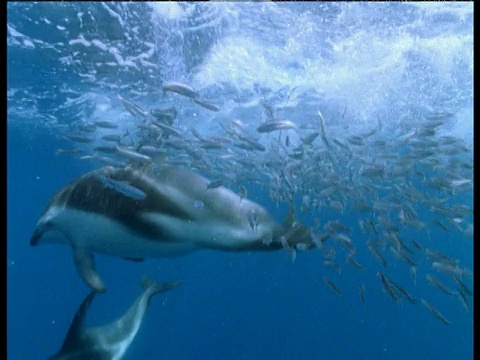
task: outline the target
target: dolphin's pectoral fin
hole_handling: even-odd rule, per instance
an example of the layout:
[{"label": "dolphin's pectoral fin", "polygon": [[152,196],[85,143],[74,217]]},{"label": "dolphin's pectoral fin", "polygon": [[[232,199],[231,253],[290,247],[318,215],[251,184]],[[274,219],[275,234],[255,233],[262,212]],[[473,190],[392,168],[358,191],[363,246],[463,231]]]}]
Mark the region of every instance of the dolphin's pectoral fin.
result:
[{"label": "dolphin's pectoral fin", "polygon": [[146,259],[142,258],[128,257],[124,257],[122,258],[129,261],[138,262],[142,262]]},{"label": "dolphin's pectoral fin", "polygon": [[91,288],[100,293],[105,292],[106,289],[100,277],[95,269],[93,255],[83,249],[79,248],[74,248],[74,259],[76,267],[80,275],[83,279]]}]

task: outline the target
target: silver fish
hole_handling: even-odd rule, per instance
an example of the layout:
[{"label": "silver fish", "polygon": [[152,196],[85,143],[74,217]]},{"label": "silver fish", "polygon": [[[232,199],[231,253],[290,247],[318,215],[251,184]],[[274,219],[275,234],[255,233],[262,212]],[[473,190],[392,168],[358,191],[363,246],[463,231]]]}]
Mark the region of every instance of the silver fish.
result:
[{"label": "silver fish", "polygon": [[196,98],[195,97],[194,102],[203,107],[209,110],[217,112],[221,109],[216,105],[208,102],[203,99]]},{"label": "silver fish", "polygon": [[249,224],[252,229],[253,232],[256,233],[259,225],[257,213],[254,208],[253,210],[248,213],[248,218]]},{"label": "silver fish", "polygon": [[338,296],[342,296],[342,293],[336,285],[326,276],[324,276],[323,279],[324,281],[330,289],[332,289]]},{"label": "silver fish", "polygon": [[162,129],[162,131],[166,132],[167,134],[172,135],[179,137],[183,137],[183,133],[179,130],[173,127],[168,125],[157,121],[152,123],[156,126],[157,126]]},{"label": "silver fish", "polygon": [[152,160],[149,156],[139,153],[135,151],[126,149],[118,146],[115,146],[117,153],[129,158],[132,160],[137,161],[143,163],[148,163]]},{"label": "silver fish", "polygon": [[105,135],[101,137],[103,140],[108,141],[115,142],[119,143],[121,140],[121,135],[115,134],[108,134],[110,135]]},{"label": "silver fish", "polygon": [[451,323],[445,316],[432,306],[432,305],[422,298],[421,301],[421,302],[427,310],[431,313],[438,319],[444,323],[446,325],[451,325]]},{"label": "silver fish", "polygon": [[97,177],[103,184],[106,187],[113,189],[126,196],[135,200],[145,200],[146,196],[145,192],[133,186],[126,181],[120,181],[114,180],[103,175],[99,174]]},{"label": "silver fish", "polygon": [[286,120],[271,120],[264,123],[257,127],[257,131],[261,133],[266,133],[278,130],[281,130],[292,129],[296,127],[294,123],[292,121]]},{"label": "silver fish", "polygon": [[163,84],[163,91],[166,92],[173,92],[192,98],[197,98],[198,96],[197,92],[190,86],[182,83],[176,82],[168,82]]},{"label": "silver fish", "polygon": [[118,125],[112,122],[108,121],[96,121],[94,122],[97,127],[109,129],[114,129],[118,128]]},{"label": "silver fish", "polygon": [[178,113],[175,107],[168,107],[170,108],[162,109],[152,109],[150,112],[151,114],[156,120],[168,123],[170,125],[172,124]]},{"label": "silver fish", "polygon": [[122,97],[123,96],[117,95],[118,99],[121,100],[122,103],[126,109],[128,111],[133,115],[145,118],[148,114],[148,113],[144,111],[141,107],[129,101]]}]

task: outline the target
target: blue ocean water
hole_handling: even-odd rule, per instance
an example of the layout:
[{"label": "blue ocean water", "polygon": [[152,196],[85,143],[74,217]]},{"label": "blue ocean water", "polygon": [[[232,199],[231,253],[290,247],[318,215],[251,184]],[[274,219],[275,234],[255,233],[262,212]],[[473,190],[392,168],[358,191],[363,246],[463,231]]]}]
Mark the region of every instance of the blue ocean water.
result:
[{"label": "blue ocean water", "polygon": [[[7,240],[7,313],[8,359],[43,359],[59,350],[74,314],[89,290],[77,274],[69,247],[57,245],[30,247],[29,240],[38,219],[53,194],[70,181],[99,166],[70,154],[56,154],[57,149],[77,146],[61,136],[73,124],[93,119],[117,120],[123,130],[135,128],[135,121],[115,98],[119,94],[146,108],[176,105],[186,130],[191,124],[201,131],[222,134],[217,123],[237,118],[254,129],[261,123],[262,106],[257,100],[263,96],[280,108],[286,91],[296,106],[285,107],[284,114],[308,124],[320,107],[325,117],[341,122],[345,137],[358,131],[368,132],[380,120],[395,138],[413,131],[418,114],[444,112],[455,114],[444,121],[443,134],[460,138],[469,150],[462,160],[472,164],[473,110],[473,4],[376,3],[209,3],[105,3],[8,3]],[[294,262],[286,250],[269,253],[228,253],[204,250],[175,259],[148,259],[142,263],[96,254],[96,267],[108,286],[107,292],[96,297],[88,313],[88,327],[111,322],[126,311],[141,291],[140,279],[143,274],[160,281],[186,280],[179,288],[153,298],[144,322],[125,359],[473,359],[473,296],[467,312],[456,296],[445,295],[424,278],[428,272],[454,288],[450,278],[433,270],[429,261],[419,256],[416,282],[412,279],[409,266],[390,255],[390,267],[386,271],[367,249],[368,236],[357,225],[363,214],[350,210],[342,214],[330,208],[319,208],[315,213],[299,212],[299,220],[312,225],[315,217],[322,223],[337,219],[350,227],[358,261],[366,268],[362,272],[343,262],[339,249],[337,261],[343,265],[340,275],[324,264],[321,251],[297,252]],[[459,260],[460,267],[473,271],[473,237],[467,226],[447,232],[429,222],[424,230],[402,228],[401,236]],[[165,80],[190,83],[223,106],[218,113],[192,106],[188,99],[163,95],[161,85]],[[265,206],[279,223],[285,218],[289,206],[274,203],[266,186],[247,185],[248,198]],[[380,270],[418,299],[416,303],[392,301],[376,275]],[[441,193],[453,203],[473,207],[473,189],[456,193]],[[423,297],[452,323],[447,326],[436,318],[419,302]],[[341,297],[327,287],[322,277],[331,278],[342,291]],[[418,207],[418,218],[429,219],[433,216],[428,207]],[[453,156],[436,158],[440,165],[453,162]],[[365,285],[365,303],[360,300],[359,287]],[[464,277],[465,283],[473,289],[473,279]],[[434,194],[434,190],[418,185],[418,189]],[[338,125],[332,120],[326,120],[331,129]]]}]

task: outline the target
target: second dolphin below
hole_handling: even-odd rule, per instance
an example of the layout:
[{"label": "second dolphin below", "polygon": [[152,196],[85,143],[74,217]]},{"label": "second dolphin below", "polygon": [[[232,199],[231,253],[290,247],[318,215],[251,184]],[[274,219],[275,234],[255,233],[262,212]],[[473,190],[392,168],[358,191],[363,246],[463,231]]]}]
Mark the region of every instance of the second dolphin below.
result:
[{"label": "second dolphin below", "polygon": [[144,289],[126,313],[114,322],[99,327],[89,328],[85,328],[84,323],[87,311],[97,292],[93,290],[85,297],[73,319],[62,346],[60,350],[55,354],[51,356],[48,360],[118,360],[122,359],[137,334],[144,319],[145,314],[152,296],[158,293],[167,291],[176,287],[182,282],[170,283],[156,283],[144,277],[142,279],[142,285]]}]

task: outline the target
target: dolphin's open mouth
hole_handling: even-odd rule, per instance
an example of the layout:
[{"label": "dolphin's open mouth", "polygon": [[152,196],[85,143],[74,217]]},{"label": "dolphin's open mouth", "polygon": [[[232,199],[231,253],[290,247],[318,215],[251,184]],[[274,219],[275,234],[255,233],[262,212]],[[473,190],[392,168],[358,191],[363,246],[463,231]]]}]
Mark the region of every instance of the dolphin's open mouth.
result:
[{"label": "dolphin's open mouth", "polygon": [[52,230],[52,225],[51,223],[47,221],[48,222],[41,222],[37,225],[33,234],[30,239],[30,244],[31,246],[35,246],[39,245],[40,239],[44,236],[46,232],[49,232],[49,230]]},{"label": "dolphin's open mouth", "polygon": [[40,223],[36,226],[35,230],[30,239],[30,246],[34,246],[41,245],[48,243],[55,243],[62,239],[66,234],[57,228],[50,222],[46,222],[44,223]]}]

